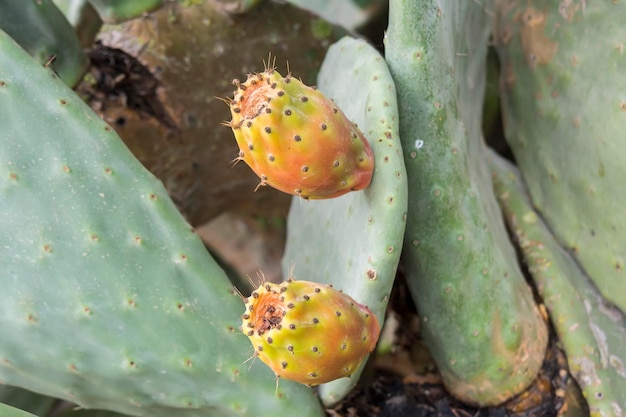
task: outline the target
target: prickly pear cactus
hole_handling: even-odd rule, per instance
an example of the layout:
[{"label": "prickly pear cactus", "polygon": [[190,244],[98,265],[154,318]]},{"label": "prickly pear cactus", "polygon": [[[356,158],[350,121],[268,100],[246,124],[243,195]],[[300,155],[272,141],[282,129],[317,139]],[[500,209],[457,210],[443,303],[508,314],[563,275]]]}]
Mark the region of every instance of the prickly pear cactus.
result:
[{"label": "prickly pear cactus", "polygon": [[420,315],[422,335],[438,366],[446,386],[453,395],[467,402],[483,405],[497,404],[524,390],[534,379],[543,361],[547,338],[547,329],[520,270],[493,193],[491,180],[487,169],[480,127],[485,80],[485,60],[490,26],[488,10],[493,6],[491,1],[473,2],[404,1],[392,0],[390,4],[390,21],[386,39],[386,57],[398,91],[401,137],[411,193],[403,253],[408,281]]},{"label": "prickly pear cactus", "polygon": [[225,276],[177,210],[162,186],[130,153],[116,134],[49,70],[36,63],[5,34],[0,32],[0,255],[0,288],[0,382],[79,403],[82,407],[107,409],[134,415],[194,417],[297,414],[323,416],[319,403],[306,387],[286,380],[276,393],[273,373],[263,366],[248,370],[249,343],[238,331],[242,303]]},{"label": "prickly pear cactus", "polygon": [[[625,51],[626,33],[624,5],[618,2],[551,1],[538,8],[533,1],[498,1],[496,42],[502,64],[501,91],[506,136],[530,193],[533,204],[545,219],[561,246],[571,252],[598,287],[604,297],[626,311],[626,238],[626,220],[622,208],[626,206],[626,194],[619,191],[626,175],[626,98],[626,55]],[[601,67],[602,77],[597,75]]]},{"label": "prickly pear cactus", "polygon": [[375,347],[380,331],[379,322],[367,307],[358,303],[348,295],[327,285],[311,282],[290,279],[280,284],[264,283],[245,300],[246,310],[242,317],[242,331],[250,338],[256,355],[273,370],[276,376],[313,386],[351,375],[362,361]]},{"label": "prickly pear cactus", "polygon": [[5,404],[0,404],[0,415],[3,417],[38,417],[33,414],[27,412],[10,406]]},{"label": "prickly pear cactus", "polygon": [[269,185],[284,192],[307,199],[334,198],[349,192],[364,189],[370,184],[374,165],[373,154],[369,144],[359,129],[348,119],[340,108],[318,90],[305,85],[290,74],[284,77],[273,67],[267,67],[264,72],[250,75],[244,84],[234,80],[237,89],[230,103],[232,119],[228,124],[233,130],[239,149],[238,160],[244,160],[261,179],[259,186]]},{"label": "prickly pear cactus", "polygon": [[583,391],[592,417],[622,417],[626,411],[626,317],[616,308],[605,301],[589,278],[571,256],[561,248],[549,229],[532,206],[517,169],[504,160],[493,154],[491,164],[494,174],[494,186],[508,223],[522,251],[538,290],[549,312],[554,326],[566,353],[570,371]]},{"label": "prickly pear cactus", "polygon": [[[307,201],[294,198],[290,209],[287,228],[287,245],[282,264],[285,277],[293,267],[297,277],[334,285],[350,294],[357,301],[367,305],[382,324],[400,256],[405,225],[407,201],[406,173],[398,136],[398,113],[395,88],[384,59],[375,49],[364,41],[345,37],[330,47],[319,74],[318,83],[320,90],[335,101],[362,130],[372,146],[375,159],[375,168],[370,186],[362,192],[350,193],[336,199]],[[333,404],[345,396],[356,383],[360,374],[360,369],[351,376],[319,386],[320,395],[324,403]]]}]

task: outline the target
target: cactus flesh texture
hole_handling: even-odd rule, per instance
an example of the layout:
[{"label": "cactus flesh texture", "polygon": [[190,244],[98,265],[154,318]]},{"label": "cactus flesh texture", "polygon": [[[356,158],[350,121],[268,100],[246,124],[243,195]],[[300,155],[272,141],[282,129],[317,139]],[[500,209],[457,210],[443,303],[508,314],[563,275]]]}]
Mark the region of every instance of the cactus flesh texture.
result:
[{"label": "cactus flesh texture", "polygon": [[277,393],[272,383],[274,376],[265,366],[247,370],[243,363],[248,355],[248,343],[238,331],[241,302],[225,275],[176,208],[162,184],[136,160],[113,130],[51,71],[38,64],[8,36],[0,30],[0,242],[0,382],[71,401],[84,408],[106,409],[131,415],[198,417],[271,416],[286,414],[318,417],[324,414],[318,400],[305,386],[285,380]]},{"label": "cactus flesh texture", "polygon": [[131,1],[123,0],[88,0],[97,11],[104,22],[109,23],[119,23],[129,19],[143,15],[143,14],[159,7],[163,2],[163,0],[135,0]]},{"label": "cactus flesh texture", "polygon": [[[498,1],[496,46],[503,68],[500,85],[506,137],[529,191],[533,205],[545,220],[561,246],[569,250],[596,285],[605,298],[626,312],[625,270],[626,260],[626,218],[622,211],[626,204],[626,193],[620,192],[626,173],[626,55],[624,48],[626,37],[626,10],[623,3],[607,1],[589,2],[579,1],[563,2],[553,1],[542,2],[540,9],[533,1]],[[603,76],[597,76],[600,68]]]},{"label": "cactus flesh texture", "polygon": [[36,417],[35,415],[19,409],[13,407],[5,404],[0,404],[0,415],[3,417]]},{"label": "cactus flesh texture", "polygon": [[626,361],[626,316],[600,296],[598,290],[570,254],[561,248],[550,230],[533,208],[518,170],[508,162],[494,154],[491,159],[495,189],[511,230],[517,241],[539,293],[549,313],[556,332],[566,353],[569,369],[584,395],[592,417],[621,417],[626,410],[626,375],[624,365]]},{"label": "cactus flesh texture", "polygon": [[81,46],[74,30],[63,14],[51,0],[32,1],[14,0],[2,0],[0,4],[0,28],[8,34],[37,60],[42,64],[52,67],[62,80],[70,86],[76,85],[82,77],[88,65],[88,59]]},{"label": "cactus flesh texture", "polygon": [[521,272],[493,192],[480,130],[481,112],[485,82],[485,61],[490,28],[487,11],[493,2],[392,1],[390,5],[390,23],[386,40],[386,58],[397,86],[401,141],[403,145],[410,196],[403,257],[409,285],[420,313],[422,335],[442,374],[445,385],[453,395],[467,402],[483,405],[496,405],[524,390],[534,379],[542,364],[547,340],[547,329]]},{"label": "cactus flesh texture", "polygon": [[242,330],[249,338],[255,350],[254,354],[270,367],[277,376],[312,386],[327,382],[338,378],[350,376],[367,355],[374,349],[380,332],[380,327],[377,319],[366,306],[361,305],[349,296],[329,285],[291,279],[279,284],[264,283],[245,300],[246,310],[242,317]]},{"label": "cactus flesh texture", "polygon": [[289,74],[283,78],[274,68],[267,68],[264,72],[250,75],[244,84],[234,80],[237,89],[230,103],[232,119],[228,124],[233,130],[239,149],[238,160],[244,160],[261,179],[260,185],[269,185],[286,193],[312,199],[333,198],[349,192],[364,189],[370,184],[374,166],[373,152],[367,140],[357,126],[349,120],[333,101],[314,88],[307,86]]}]

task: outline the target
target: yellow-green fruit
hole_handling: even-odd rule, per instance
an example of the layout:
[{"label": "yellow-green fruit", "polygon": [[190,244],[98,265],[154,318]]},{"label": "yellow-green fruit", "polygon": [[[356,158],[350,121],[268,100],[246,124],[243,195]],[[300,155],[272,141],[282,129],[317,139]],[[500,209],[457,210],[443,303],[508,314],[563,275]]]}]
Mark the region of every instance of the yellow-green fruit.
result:
[{"label": "yellow-green fruit", "polygon": [[274,68],[268,68],[264,72],[250,75],[244,84],[234,80],[237,89],[230,103],[232,119],[228,124],[233,130],[239,149],[238,160],[244,160],[261,179],[260,185],[269,185],[286,193],[312,199],[333,198],[352,191],[364,189],[370,184],[374,167],[374,156],[371,147],[358,127],[348,119],[335,103],[314,88],[305,85],[299,80],[288,75],[283,77]]},{"label": "yellow-green fruit", "polygon": [[360,304],[346,294],[327,285],[306,281],[289,280],[280,284],[264,283],[246,299],[246,311],[243,315],[242,331],[248,336],[253,345],[256,355],[273,370],[277,376],[312,386],[349,376],[375,347],[380,331],[378,320],[367,307]]}]

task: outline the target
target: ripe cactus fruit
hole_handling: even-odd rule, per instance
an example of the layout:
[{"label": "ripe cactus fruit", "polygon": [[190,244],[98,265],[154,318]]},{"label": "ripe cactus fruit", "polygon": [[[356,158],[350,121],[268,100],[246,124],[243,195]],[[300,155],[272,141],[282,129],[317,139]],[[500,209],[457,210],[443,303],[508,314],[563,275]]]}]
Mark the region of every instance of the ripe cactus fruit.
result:
[{"label": "ripe cactus fruit", "polygon": [[348,119],[335,103],[316,89],[305,85],[289,74],[283,78],[273,67],[267,67],[264,72],[249,75],[245,83],[234,79],[233,84],[238,87],[229,103],[233,120],[226,124],[232,128],[239,148],[238,160],[244,160],[261,179],[259,186],[269,185],[281,191],[309,199],[333,198],[349,192],[364,189],[370,184],[374,166],[374,159],[371,147],[358,127]]},{"label": "ripe cactus fruit", "polygon": [[290,279],[280,284],[264,283],[245,300],[247,308],[242,317],[242,330],[252,342],[256,355],[272,369],[277,376],[312,386],[350,375],[364,359],[375,347],[380,331],[380,327],[377,318],[370,312],[369,308],[358,303],[349,296],[325,284]]}]

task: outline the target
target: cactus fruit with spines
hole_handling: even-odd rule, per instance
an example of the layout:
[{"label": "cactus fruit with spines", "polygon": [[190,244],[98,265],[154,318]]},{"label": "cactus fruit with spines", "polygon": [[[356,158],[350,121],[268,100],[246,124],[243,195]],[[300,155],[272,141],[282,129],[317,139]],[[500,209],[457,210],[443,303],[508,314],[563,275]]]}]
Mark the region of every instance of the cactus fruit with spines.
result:
[{"label": "cactus fruit with spines", "polygon": [[330,286],[313,282],[289,279],[279,284],[264,283],[245,300],[246,310],[242,317],[242,331],[249,337],[254,349],[254,354],[270,367],[278,377],[287,379],[311,386],[350,376],[376,345],[380,331],[379,321],[366,306],[360,304],[347,294]]},{"label": "cactus fruit with spines", "polygon": [[481,133],[481,105],[483,101],[487,44],[490,30],[488,10],[494,5],[492,1],[472,2],[407,1],[391,0],[390,19],[385,41],[386,58],[398,92],[400,131],[408,177],[410,199],[403,257],[409,286],[419,311],[422,336],[433,356],[448,390],[459,399],[479,405],[496,405],[523,391],[534,379],[542,364],[547,343],[547,329],[518,265],[515,252],[509,240],[492,188],[491,179],[485,163],[485,151]]},{"label": "cactus fruit with spines", "polygon": [[[497,49],[503,68],[500,85],[505,134],[530,194],[534,206],[545,220],[562,247],[570,251],[598,287],[603,296],[626,312],[625,270],[626,266],[626,219],[621,208],[626,207],[626,193],[618,191],[626,176],[626,75],[626,12],[622,2],[563,2],[551,0],[539,7],[531,1],[498,1],[495,38]],[[603,76],[597,75],[601,67]]]},{"label": "cactus fruit with spines", "polygon": [[626,361],[626,318],[623,313],[603,299],[593,283],[573,258],[560,246],[547,225],[533,207],[518,170],[507,161],[494,154],[490,158],[494,181],[494,187],[509,226],[517,241],[542,300],[548,311],[557,334],[567,354],[568,365],[572,375],[582,390],[592,417],[621,417],[626,411],[626,375],[624,365]]},{"label": "cactus fruit with spines", "polygon": [[[294,197],[289,214],[287,228],[287,245],[282,263],[283,272],[286,277],[293,266],[300,277],[342,288],[358,301],[367,305],[382,324],[399,261],[406,218],[407,198],[406,174],[398,132],[398,113],[395,88],[384,59],[373,47],[363,40],[345,37],[330,47],[319,73],[318,84],[320,91],[337,103],[351,120],[358,124],[371,144],[375,160],[375,167],[370,186],[361,192],[345,194],[341,198],[303,202]],[[350,378],[344,378],[319,386],[321,400],[328,406],[340,400],[356,385],[361,368]]]},{"label": "cactus fruit with spines", "polygon": [[0,31],[0,162],[0,279],[2,283],[0,310],[0,381],[71,401],[83,407],[107,409],[131,415],[208,417],[296,414],[317,417],[324,414],[319,402],[305,386],[285,380],[276,393],[273,373],[264,367],[248,368],[249,344],[239,331],[241,299],[168,196],[164,188],[130,153],[113,130],[50,70],[39,65],[7,35]]},{"label": "cactus fruit with spines", "polygon": [[269,185],[281,191],[307,199],[320,199],[337,197],[352,191],[362,190],[370,184],[374,163],[371,147],[357,126],[348,119],[340,108],[317,89],[307,86],[289,73],[284,77],[272,66],[267,66],[263,72],[249,75],[244,84],[237,80],[233,82],[237,87],[233,99],[229,100],[232,119],[227,125],[231,126],[239,148],[239,154],[236,160],[244,160],[261,179],[260,186]]},{"label": "cactus fruit with spines", "polygon": [[[220,127],[220,123],[230,118],[228,107],[217,98],[231,96],[233,79],[263,68],[262,59],[279,47],[280,64],[289,63],[289,68],[308,85],[315,84],[317,71],[329,45],[341,36],[342,31],[334,31],[321,38],[315,38],[312,32],[301,30],[311,26],[315,20],[313,16],[284,2],[265,1],[252,11],[236,17],[224,15],[214,1],[171,1],[145,18],[140,18],[115,26],[107,25],[99,36],[105,46],[92,51],[105,66],[110,59],[108,48],[120,49],[135,58],[157,77],[147,85],[158,86],[155,92],[162,108],[154,107],[156,114],[148,118],[127,108],[123,102],[106,102],[103,118],[114,125],[129,148],[147,168],[163,181],[171,196],[190,223],[199,226],[226,212],[234,211],[284,213],[288,208],[289,195],[267,187],[252,194],[259,179],[242,163],[233,169],[225,161],[230,161],[237,155],[237,146],[231,129]],[[162,115],[181,128],[175,139],[164,124]],[[120,84],[125,84],[133,77],[124,76]],[[122,116],[123,126],[117,123]]]}]

